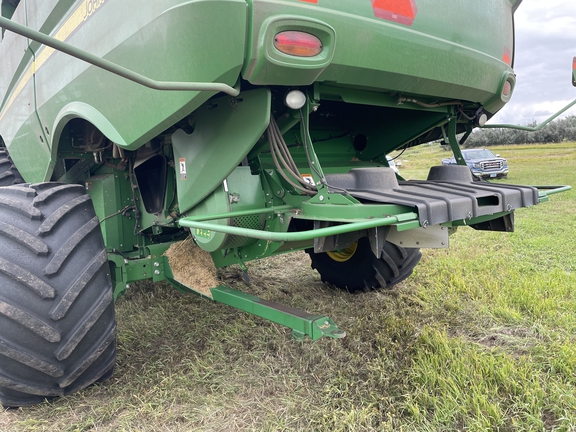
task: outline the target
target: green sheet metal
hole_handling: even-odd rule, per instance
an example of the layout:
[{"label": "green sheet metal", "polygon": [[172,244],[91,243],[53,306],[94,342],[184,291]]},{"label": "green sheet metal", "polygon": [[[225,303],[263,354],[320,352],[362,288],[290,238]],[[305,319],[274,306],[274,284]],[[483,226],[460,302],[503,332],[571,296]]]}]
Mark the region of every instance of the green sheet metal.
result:
[{"label": "green sheet metal", "polygon": [[210,100],[197,114],[196,127],[191,135],[181,129],[175,132],[172,137],[175,160],[178,164],[177,177],[178,198],[182,213],[200,202],[222,182],[246,156],[268,125],[271,99],[269,89],[260,89],[243,92],[240,99],[227,96]]}]

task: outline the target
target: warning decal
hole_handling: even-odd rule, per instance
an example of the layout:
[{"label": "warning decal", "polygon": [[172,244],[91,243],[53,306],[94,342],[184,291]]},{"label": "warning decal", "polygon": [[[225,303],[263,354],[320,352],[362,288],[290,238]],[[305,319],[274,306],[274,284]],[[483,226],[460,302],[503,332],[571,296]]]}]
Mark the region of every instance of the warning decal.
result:
[{"label": "warning decal", "polygon": [[179,160],[179,164],[180,180],[187,180],[186,163],[186,159],[184,158],[180,158]]}]

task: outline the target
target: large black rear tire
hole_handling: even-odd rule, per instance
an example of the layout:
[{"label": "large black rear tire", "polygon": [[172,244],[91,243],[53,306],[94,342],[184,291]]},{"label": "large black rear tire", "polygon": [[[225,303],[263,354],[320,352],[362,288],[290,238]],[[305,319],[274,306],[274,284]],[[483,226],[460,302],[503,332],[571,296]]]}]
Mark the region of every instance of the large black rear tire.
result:
[{"label": "large black rear tire", "polygon": [[404,248],[386,241],[381,258],[377,258],[372,252],[368,238],[364,237],[360,239],[351,247],[339,252],[315,253],[312,248],[306,250],[311,259],[311,267],[319,272],[322,281],[329,283],[338,288],[345,289],[351,292],[360,291],[366,291],[376,288],[389,288],[399,283],[411,275],[414,268],[421,259],[421,251],[416,248]]},{"label": "large black rear tire", "polygon": [[13,163],[11,158],[6,150],[0,148],[0,186],[7,186],[24,183],[24,181],[20,174],[18,170]]},{"label": "large black rear tire", "polygon": [[46,184],[0,187],[0,403],[5,406],[15,407],[35,404],[51,398],[71,393],[110,376],[114,367],[116,354],[115,333],[116,327],[112,286],[108,261],[99,226],[90,198],[80,185]]}]

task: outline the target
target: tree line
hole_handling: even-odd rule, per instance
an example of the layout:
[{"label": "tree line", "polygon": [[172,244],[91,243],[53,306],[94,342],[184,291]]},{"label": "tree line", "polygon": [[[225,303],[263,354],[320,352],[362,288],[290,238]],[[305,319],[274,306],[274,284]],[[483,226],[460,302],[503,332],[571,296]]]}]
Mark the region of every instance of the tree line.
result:
[{"label": "tree line", "polygon": [[[570,116],[565,118],[551,122],[540,130],[534,132],[512,129],[478,129],[470,135],[463,146],[466,147],[484,147],[492,145],[520,144],[533,143],[558,143],[564,141],[576,141],[576,116]],[[534,121],[526,126],[533,127],[537,126],[538,122]]]}]

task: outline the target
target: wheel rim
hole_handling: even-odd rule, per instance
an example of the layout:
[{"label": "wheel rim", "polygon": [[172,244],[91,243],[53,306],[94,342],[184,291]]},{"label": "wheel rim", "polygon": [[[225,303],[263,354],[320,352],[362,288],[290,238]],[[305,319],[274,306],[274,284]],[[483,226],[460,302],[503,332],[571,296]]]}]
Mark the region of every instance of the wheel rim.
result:
[{"label": "wheel rim", "polygon": [[358,246],[358,242],[356,242],[350,246],[346,248],[334,251],[330,251],[326,252],[329,257],[338,262],[345,262],[352,258],[356,251]]}]

